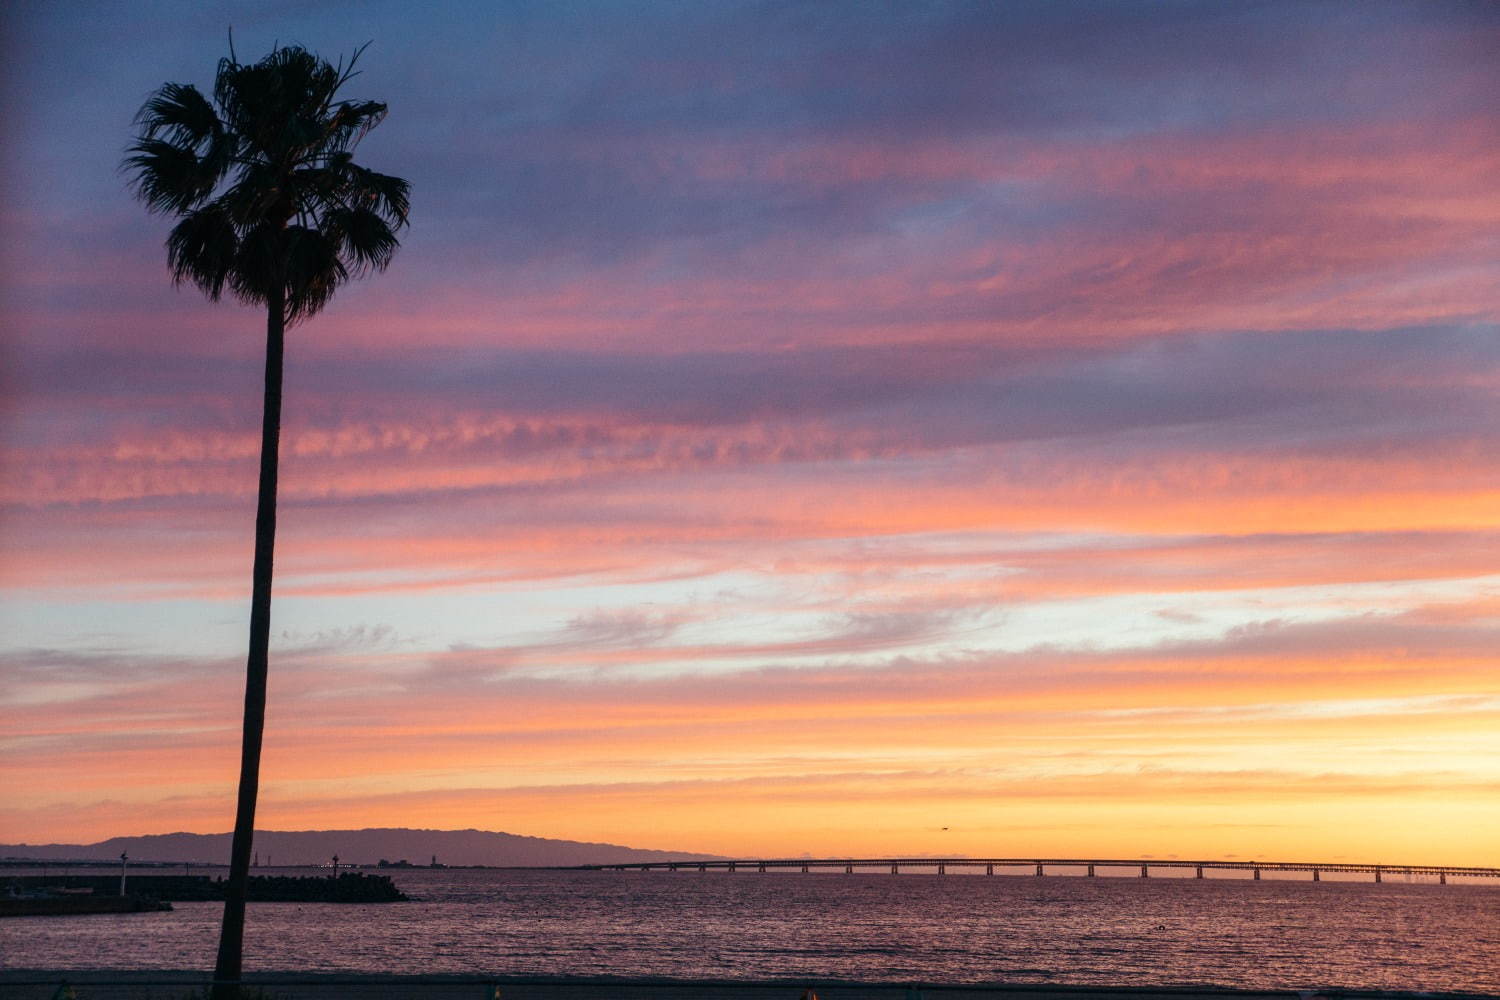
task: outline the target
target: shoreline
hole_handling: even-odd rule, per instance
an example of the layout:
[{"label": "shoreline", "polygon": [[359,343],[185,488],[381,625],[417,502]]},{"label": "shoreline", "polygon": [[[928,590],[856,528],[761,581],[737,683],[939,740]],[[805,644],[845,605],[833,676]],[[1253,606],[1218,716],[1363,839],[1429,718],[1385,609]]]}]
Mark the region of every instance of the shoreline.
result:
[{"label": "shoreline", "polygon": [[[1496,994],[1410,990],[1363,990],[1331,988],[1245,989],[1205,986],[1120,986],[1031,983],[952,984],[892,982],[861,982],[835,979],[799,978],[756,980],[715,980],[570,976],[492,976],[461,974],[353,974],[282,971],[247,973],[243,985],[264,991],[268,1000],[354,1000],[360,998],[459,1000],[670,1000],[800,1000],[809,989],[821,1000],[1153,1000],[1290,1000],[1336,1000],[1500,1000]],[[210,982],[206,972],[182,970],[103,970],[0,969],[0,993],[15,1000],[49,1000],[64,981],[75,989],[79,1000],[140,1000],[182,997]]]}]

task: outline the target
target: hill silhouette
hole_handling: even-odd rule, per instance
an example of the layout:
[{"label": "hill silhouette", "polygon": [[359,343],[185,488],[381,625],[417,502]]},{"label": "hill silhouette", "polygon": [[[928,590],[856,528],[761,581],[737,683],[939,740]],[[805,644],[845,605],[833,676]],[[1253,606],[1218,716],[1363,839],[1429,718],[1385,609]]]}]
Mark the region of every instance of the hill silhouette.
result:
[{"label": "hill silhouette", "polygon": [[[448,865],[555,866],[677,859],[711,860],[719,856],[637,848],[612,844],[571,841],[478,830],[441,830],[398,828],[371,828],[355,830],[255,831],[254,847],[263,865],[301,865],[326,863],[336,853],[345,864],[374,864],[382,859],[426,865],[435,855],[439,863]],[[131,837],[117,837],[93,844],[0,845],[0,857],[45,860],[86,860],[117,861],[123,851],[134,861],[185,862],[227,864],[230,855],[230,833],[213,834],[176,833]]]}]

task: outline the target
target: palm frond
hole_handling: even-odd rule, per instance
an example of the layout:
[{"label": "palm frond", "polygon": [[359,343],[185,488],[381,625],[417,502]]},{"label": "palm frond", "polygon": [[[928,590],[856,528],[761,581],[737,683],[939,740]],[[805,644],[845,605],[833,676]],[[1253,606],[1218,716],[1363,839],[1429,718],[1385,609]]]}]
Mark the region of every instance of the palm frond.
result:
[{"label": "palm frond", "polygon": [[351,163],[347,168],[350,180],[351,201],[379,213],[398,229],[408,225],[410,184],[400,178],[360,167]]},{"label": "palm frond", "polygon": [[272,215],[288,216],[296,211],[291,201],[294,197],[293,193],[285,188],[282,177],[273,164],[257,161],[252,161],[243,165],[238,172],[234,183],[226,190],[221,199],[237,225],[243,228],[253,227]]},{"label": "palm frond", "polygon": [[277,225],[263,222],[241,233],[233,267],[228,277],[228,285],[235,295],[244,302],[263,303],[268,301],[272,290],[279,285],[285,287],[285,267],[282,231]]},{"label": "palm frond", "polygon": [[393,230],[380,215],[366,208],[343,209],[328,213],[325,228],[337,241],[343,254],[349,262],[351,273],[358,276],[385,269],[393,259],[399,243]]},{"label": "palm frond", "polygon": [[358,144],[361,139],[384,120],[388,112],[387,106],[384,102],[367,101],[363,102],[341,102],[333,105],[332,112],[327,121],[327,131],[319,151],[326,155],[348,151]]},{"label": "palm frond", "polygon": [[193,149],[164,139],[144,137],[129,149],[122,167],[132,174],[131,185],[138,198],[144,202],[150,211],[182,213],[188,211],[211,194],[220,176],[218,164],[201,159]]},{"label": "palm frond", "polygon": [[217,107],[227,127],[238,134],[244,118],[244,111],[239,96],[238,78],[242,65],[232,56],[220,59],[216,71],[213,92],[213,102]]},{"label": "palm frond", "polygon": [[294,225],[285,231],[286,292],[287,318],[289,323],[311,316],[320,310],[350,275],[339,254],[339,243],[321,230]]},{"label": "palm frond", "polygon": [[207,294],[210,299],[217,300],[237,263],[239,241],[233,223],[220,205],[212,204],[184,216],[172,230],[167,240],[168,258],[175,285],[190,281]]},{"label": "palm frond", "polygon": [[210,103],[196,87],[186,84],[166,83],[152,95],[137,114],[135,122],[141,126],[143,138],[154,138],[163,135],[174,144],[196,149],[222,132],[222,124]]}]

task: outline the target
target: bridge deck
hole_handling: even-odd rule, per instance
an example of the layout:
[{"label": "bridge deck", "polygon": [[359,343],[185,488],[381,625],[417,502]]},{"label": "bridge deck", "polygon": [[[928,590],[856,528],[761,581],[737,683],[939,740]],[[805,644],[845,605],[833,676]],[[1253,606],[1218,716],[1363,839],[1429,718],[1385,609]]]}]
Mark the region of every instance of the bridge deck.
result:
[{"label": "bridge deck", "polygon": [[1091,876],[1099,869],[1133,869],[1146,878],[1151,870],[1193,870],[1199,879],[1209,870],[1251,871],[1258,878],[1262,872],[1311,872],[1316,880],[1322,873],[1349,873],[1373,875],[1376,882],[1388,876],[1436,876],[1445,884],[1448,878],[1477,878],[1500,879],[1500,867],[1335,862],[1231,860],[1024,858],[974,858],[869,857],[855,858],[785,859],[787,858],[660,861],[575,866],[587,870],[618,871],[761,871],[789,869],[803,871],[838,869],[847,872],[872,869],[897,873],[901,870],[935,870],[941,874],[950,869],[985,869],[987,874],[996,874],[996,870],[1024,868],[1036,875],[1063,874],[1054,869],[1082,869]]}]

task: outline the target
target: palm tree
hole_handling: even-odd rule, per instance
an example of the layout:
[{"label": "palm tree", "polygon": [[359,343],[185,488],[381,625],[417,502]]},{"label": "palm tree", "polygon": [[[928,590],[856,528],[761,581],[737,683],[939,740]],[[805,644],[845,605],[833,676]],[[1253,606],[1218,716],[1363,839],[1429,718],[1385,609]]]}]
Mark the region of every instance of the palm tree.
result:
[{"label": "palm tree", "polygon": [[253,836],[266,692],[285,328],[317,313],[346,280],[386,268],[398,247],[396,233],[407,224],[409,183],[359,166],[352,159],[356,145],[388,112],[384,102],[336,100],[338,92],[352,77],[363,46],[335,66],[298,46],[279,47],[253,65],[238,62],[231,43],[230,55],[219,62],[211,101],[192,85],[167,83],[151,95],[135,118],[139,133],[122,166],[131,176],[133,191],[150,210],[179,217],[165,243],[174,284],[191,283],[216,301],[227,288],[234,297],[267,309],[267,337],[263,418],[240,780],[222,930],[215,972],[216,996],[233,996],[241,973],[245,899]]}]

